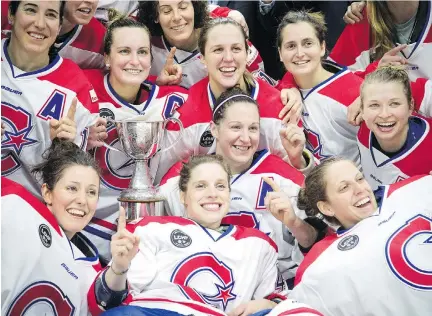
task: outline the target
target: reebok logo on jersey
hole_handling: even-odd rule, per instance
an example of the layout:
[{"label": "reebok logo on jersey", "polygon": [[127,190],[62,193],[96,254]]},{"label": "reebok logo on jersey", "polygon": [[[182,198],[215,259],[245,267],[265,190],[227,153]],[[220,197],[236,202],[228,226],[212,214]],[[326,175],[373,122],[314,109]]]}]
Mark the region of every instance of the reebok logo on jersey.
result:
[{"label": "reebok logo on jersey", "polygon": [[41,224],[39,227],[39,234],[41,241],[44,246],[48,248],[51,246],[52,242],[52,236],[50,230],[48,226],[44,224]]},{"label": "reebok logo on jersey", "polygon": [[351,235],[344,237],[339,243],[337,247],[339,250],[343,251],[347,251],[352,249],[356,247],[359,241],[359,237],[356,235]]},{"label": "reebok logo on jersey", "polygon": [[173,245],[179,248],[185,248],[191,245],[192,241],[192,239],[185,233],[178,229],[176,229],[171,233],[171,237],[170,238]]}]

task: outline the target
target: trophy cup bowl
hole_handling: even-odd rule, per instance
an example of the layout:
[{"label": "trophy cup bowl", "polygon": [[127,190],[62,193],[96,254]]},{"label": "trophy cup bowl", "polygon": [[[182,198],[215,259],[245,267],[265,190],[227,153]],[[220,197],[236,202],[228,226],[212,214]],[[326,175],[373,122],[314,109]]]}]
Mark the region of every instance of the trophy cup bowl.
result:
[{"label": "trophy cup bowl", "polygon": [[[126,221],[133,221],[146,216],[153,215],[164,215],[162,214],[156,214],[156,203],[166,200],[158,191],[153,182],[148,165],[148,160],[154,156],[158,151],[162,138],[164,129],[167,122],[171,120],[179,124],[182,131],[183,129],[181,122],[174,118],[170,118],[164,121],[149,121],[138,118],[128,119],[113,122],[117,128],[118,137],[124,153],[134,160],[135,164],[135,168],[130,182],[128,188],[122,191],[118,199],[121,205],[126,210]],[[161,150],[164,151],[172,147],[182,136],[182,132],[177,140],[169,147]],[[105,145],[111,149],[119,150],[108,145]]]}]

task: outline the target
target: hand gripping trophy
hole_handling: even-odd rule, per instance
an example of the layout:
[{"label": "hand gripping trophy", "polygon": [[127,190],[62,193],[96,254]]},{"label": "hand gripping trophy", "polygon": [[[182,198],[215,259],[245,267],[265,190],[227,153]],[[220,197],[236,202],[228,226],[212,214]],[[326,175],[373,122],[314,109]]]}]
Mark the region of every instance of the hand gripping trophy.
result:
[{"label": "hand gripping trophy", "polygon": [[[149,159],[153,157],[156,153],[160,153],[169,149],[174,146],[183,134],[183,125],[177,118],[169,118],[163,121],[148,121],[143,118],[137,117],[131,119],[126,119],[118,121],[109,121],[115,124],[120,142],[123,148],[122,152],[134,160],[135,164],[135,168],[130,182],[128,188],[122,191],[118,199],[122,206],[126,211],[126,220],[130,222],[149,215],[155,215],[155,206],[157,202],[165,201],[165,197],[159,194],[158,189],[154,186],[148,165]],[[171,146],[162,149],[158,148],[162,141],[163,134],[166,125],[170,120],[180,125],[180,135]],[[105,144],[105,146],[113,150],[120,151],[120,150]]]}]

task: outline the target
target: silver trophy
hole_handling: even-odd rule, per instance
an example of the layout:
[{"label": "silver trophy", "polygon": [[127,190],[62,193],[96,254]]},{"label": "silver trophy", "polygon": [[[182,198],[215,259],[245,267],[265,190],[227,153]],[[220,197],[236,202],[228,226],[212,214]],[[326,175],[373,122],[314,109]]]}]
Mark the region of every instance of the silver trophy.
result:
[{"label": "silver trophy", "polygon": [[[183,134],[183,125],[177,118],[169,118],[164,121],[146,121],[139,118],[118,121],[108,120],[116,126],[118,135],[123,151],[105,144],[109,149],[122,152],[135,161],[135,168],[130,182],[128,188],[122,191],[118,199],[122,206],[126,212],[126,220],[130,222],[149,215],[163,215],[155,213],[155,206],[157,202],[161,202],[165,200],[163,196],[159,194],[158,189],[154,186],[148,165],[149,159],[153,157],[156,153],[160,153],[169,149],[174,146]],[[159,148],[163,136],[166,125],[170,120],[180,125],[180,135],[173,144],[168,147],[163,149]]]}]

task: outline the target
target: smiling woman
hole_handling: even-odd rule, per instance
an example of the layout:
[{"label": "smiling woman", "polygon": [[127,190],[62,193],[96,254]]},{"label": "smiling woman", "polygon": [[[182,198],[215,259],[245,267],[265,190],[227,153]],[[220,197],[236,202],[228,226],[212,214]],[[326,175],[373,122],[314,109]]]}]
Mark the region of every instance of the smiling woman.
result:
[{"label": "smiling woman", "polygon": [[379,69],[367,76],[361,87],[362,114],[364,121],[361,125],[358,134],[358,144],[361,155],[361,163],[367,180],[375,189],[380,185],[390,184],[420,174],[428,174],[432,169],[432,157],[430,150],[432,143],[431,129],[432,125],[432,119],[423,117],[413,112],[414,108],[414,101],[409,78],[405,70],[387,66]]},{"label": "smiling woman", "polygon": [[333,63],[323,60],[326,54],[326,46],[325,42],[326,28],[323,14],[304,11],[291,11],[282,20],[277,30],[279,54],[288,72],[287,75],[292,74],[296,84],[300,90],[303,98],[302,122],[307,136],[307,148],[314,154],[317,159],[322,159],[333,156],[341,156],[351,160],[358,164],[360,159],[356,142],[357,128],[350,125],[347,119],[347,107],[358,97],[361,79],[345,68]]},{"label": "smiling woman", "polygon": [[9,5],[8,15],[12,28],[10,37],[2,40],[1,58],[2,84],[2,120],[5,126],[2,148],[4,154],[2,158],[2,175],[20,183],[36,195],[40,196],[39,184],[29,171],[32,166],[42,162],[42,154],[50,145],[53,138],[58,137],[72,141],[85,149],[88,138],[87,127],[92,126],[99,109],[96,96],[92,87],[76,64],[59,56],[52,48],[58,34],[63,17],[64,1],[12,1]]},{"label": "smiling woman", "polygon": [[[159,75],[162,71],[171,49],[176,48],[173,62],[177,65],[181,65],[183,74],[180,85],[184,87],[188,88],[202,79],[207,75],[207,70],[201,61],[201,54],[204,54],[202,50],[198,50],[198,41],[200,36],[201,30],[209,19],[208,5],[208,1],[174,0],[176,1],[164,0],[157,1],[140,1],[137,19],[148,26],[153,36],[152,41],[153,47],[152,49],[154,58],[151,73],[153,75]],[[262,72],[264,72],[264,66],[259,53],[253,45],[247,41],[246,49],[249,53],[247,56],[247,67],[250,72],[256,74],[257,77],[264,76],[270,78]],[[223,11],[223,9],[215,8],[211,14],[217,16],[217,10]],[[236,16],[230,12],[235,12],[241,15],[238,11],[230,11],[227,17]]]},{"label": "smiling woman", "polygon": [[101,274],[96,283],[93,300],[102,308],[109,309],[120,304],[125,298],[118,295],[121,290],[131,289],[127,302],[131,306],[115,308],[107,312],[106,315],[175,315],[207,315],[234,315],[251,314],[274,307],[283,296],[285,287],[279,280],[276,263],[277,259],[277,247],[267,235],[257,230],[238,226],[220,224],[229,209],[230,201],[230,171],[219,155],[192,157],[182,168],[178,185],[186,211],[186,217],[164,216],[149,216],[136,223],[118,231],[113,240],[118,241],[133,230],[135,238],[139,237],[139,249],[135,249],[131,244],[127,244],[122,253],[123,258],[128,259],[120,266],[114,263]]},{"label": "smiling woman", "polygon": [[[145,120],[162,121],[174,114],[187,98],[187,90],[176,86],[159,86],[146,81],[149,75],[152,61],[150,35],[148,28],[136,20],[118,15],[117,11],[110,11],[110,19],[104,41],[104,58],[108,71],[99,69],[83,70],[94,87],[100,102],[100,113],[103,117],[116,120],[131,119],[138,117]],[[102,219],[113,224],[115,228],[118,215],[118,197],[121,191],[128,187],[135,165],[126,154],[98,145],[102,147],[95,148],[95,157],[102,167],[102,178],[101,197],[95,217],[95,221],[87,228],[88,236],[98,247],[101,254],[108,259],[112,256],[109,248],[111,236],[114,232],[98,225],[98,220]],[[99,133],[100,139],[106,138],[106,142],[112,146],[121,148],[116,128],[109,123],[107,133]]]},{"label": "smiling woman", "polygon": [[53,312],[61,311],[61,315],[70,316],[78,314],[88,315],[87,292],[99,268],[98,252],[95,246],[79,232],[88,224],[95,212],[99,194],[99,169],[93,158],[71,142],[56,138],[43,156],[43,161],[32,170],[42,182],[43,203],[19,184],[6,178],[2,178],[2,215],[1,228],[3,236],[2,253],[2,267],[9,272],[2,274],[2,288],[4,292],[2,299],[2,315],[24,315],[28,314],[41,315]]}]

